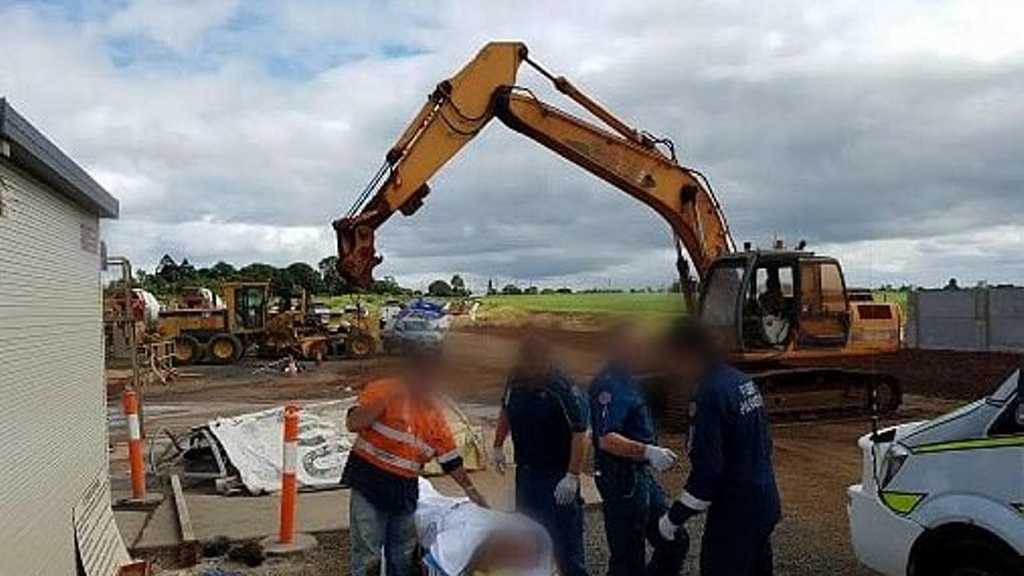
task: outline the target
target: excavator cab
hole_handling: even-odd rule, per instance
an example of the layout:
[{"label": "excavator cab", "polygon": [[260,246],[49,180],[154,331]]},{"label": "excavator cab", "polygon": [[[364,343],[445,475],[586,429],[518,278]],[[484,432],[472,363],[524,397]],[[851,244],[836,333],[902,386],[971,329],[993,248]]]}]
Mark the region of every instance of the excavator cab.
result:
[{"label": "excavator cab", "polygon": [[771,352],[844,347],[851,333],[845,284],[840,265],[835,259],[816,255],[810,252],[777,250],[771,251],[749,250],[721,257],[711,267],[702,285],[700,312],[703,321],[718,337],[725,349],[731,352]]}]

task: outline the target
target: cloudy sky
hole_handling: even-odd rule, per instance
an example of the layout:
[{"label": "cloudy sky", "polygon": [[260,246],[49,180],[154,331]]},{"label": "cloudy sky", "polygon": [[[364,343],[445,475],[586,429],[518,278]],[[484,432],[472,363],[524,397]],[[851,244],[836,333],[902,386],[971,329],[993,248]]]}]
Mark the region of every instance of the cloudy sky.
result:
[{"label": "cloudy sky", "polygon": [[[138,0],[0,2],[0,96],[4,96],[121,200],[121,218],[104,226],[109,249],[150,267],[165,252],[200,264],[315,261],[335,250],[330,221],[346,209],[436,82],[456,71],[488,39],[523,39],[536,60],[563,74],[635,126],[673,138],[684,162],[707,173],[720,196],[737,240],[769,245],[774,237],[808,240],[812,248],[841,257],[851,283],[942,283],[952,275],[962,282],[1024,282],[1024,16],[1024,2],[910,1],[721,2],[647,1],[518,2]],[[645,207],[495,122],[431,182],[433,192],[415,218],[396,217],[382,229],[378,244],[387,258],[377,274],[393,274],[410,286],[459,271],[479,287],[488,277],[549,285],[662,285],[672,280],[674,259],[667,227]],[[561,104],[536,73],[523,67],[518,81]]]}]

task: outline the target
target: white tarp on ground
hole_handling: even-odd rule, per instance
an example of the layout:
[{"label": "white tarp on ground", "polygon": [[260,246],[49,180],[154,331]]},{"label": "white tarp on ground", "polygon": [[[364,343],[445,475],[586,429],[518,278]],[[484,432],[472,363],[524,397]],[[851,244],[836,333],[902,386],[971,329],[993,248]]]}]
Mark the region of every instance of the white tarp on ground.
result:
[{"label": "white tarp on ground", "polygon": [[[209,423],[210,430],[220,443],[230,462],[238,471],[242,482],[250,492],[255,494],[280,490],[283,441],[283,408],[275,408],[228,418],[219,418]],[[354,403],[354,398],[304,406],[301,412],[298,448],[297,479],[303,487],[332,487],[338,485],[352,442],[351,434],[343,430],[345,414]]]},{"label": "white tarp on ground", "polygon": [[464,574],[474,567],[472,563],[480,557],[481,549],[498,530],[511,531],[533,539],[539,544],[539,552],[531,568],[519,573],[525,576],[550,576],[552,563],[552,549],[550,540],[541,526],[523,516],[482,508],[472,503],[466,498],[455,498],[441,495],[427,479],[420,479],[419,498],[415,515],[418,539],[421,546],[427,553],[426,565],[430,576],[444,576]]},{"label": "white tarp on ground", "polygon": [[[209,428],[221,445],[231,463],[238,471],[242,482],[250,493],[257,494],[280,490],[283,440],[283,408],[275,408],[228,418],[217,418],[209,423]],[[353,397],[348,399],[305,405],[301,410],[298,449],[297,479],[301,486],[312,488],[337,487],[356,436],[345,428],[345,414],[356,403]],[[451,404],[447,419],[468,469],[478,469],[483,461],[481,430],[473,428],[464,414]],[[434,462],[425,469],[428,474],[440,471]]]}]

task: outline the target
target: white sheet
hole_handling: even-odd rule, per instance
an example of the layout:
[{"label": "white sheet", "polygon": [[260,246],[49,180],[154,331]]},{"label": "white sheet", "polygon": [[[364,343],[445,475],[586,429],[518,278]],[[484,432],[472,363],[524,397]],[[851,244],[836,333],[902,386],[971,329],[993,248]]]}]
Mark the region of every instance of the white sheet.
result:
[{"label": "white sheet", "polygon": [[[252,495],[280,491],[283,435],[283,408],[272,409],[226,418],[218,418],[209,422],[208,426],[223,448],[232,465],[238,470],[241,480]],[[345,428],[345,416],[356,401],[355,396],[346,399],[305,405],[301,410],[297,460],[297,479],[302,487],[329,488],[338,486],[350,451],[356,436]],[[446,418],[468,471],[482,468],[482,429],[475,427],[453,402],[446,408]],[[435,460],[425,465],[424,474],[429,476],[443,473]]]},{"label": "white sheet", "polygon": [[458,575],[463,573],[469,565],[479,547],[495,529],[510,528],[534,534],[543,545],[539,564],[522,576],[550,576],[552,563],[551,542],[542,526],[520,515],[500,512],[479,507],[465,498],[455,498],[441,495],[428,480],[421,478],[419,499],[415,516],[418,535],[421,546],[428,551],[438,566],[448,575]]}]

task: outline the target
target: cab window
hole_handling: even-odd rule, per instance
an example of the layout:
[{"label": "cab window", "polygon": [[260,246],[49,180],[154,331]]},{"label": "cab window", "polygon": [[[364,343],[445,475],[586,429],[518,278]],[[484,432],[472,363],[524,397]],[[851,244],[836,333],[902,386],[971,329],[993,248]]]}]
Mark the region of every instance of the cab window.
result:
[{"label": "cab window", "polygon": [[841,273],[837,264],[829,262],[823,263],[806,263],[801,266],[802,311],[806,314],[815,315],[825,315],[840,314],[846,311],[846,300],[845,289]]},{"label": "cab window", "polygon": [[782,267],[759,266],[756,271],[755,287],[756,293],[756,297],[760,299],[773,292],[777,292],[783,297],[788,299],[794,296],[793,268],[788,266]]},{"label": "cab window", "polygon": [[263,328],[263,319],[265,315],[266,302],[264,289],[261,287],[243,287],[238,290],[236,298],[235,309],[236,323],[244,329],[255,330]]},{"label": "cab window", "polygon": [[741,262],[736,264],[724,264],[714,267],[707,282],[707,286],[704,292],[705,298],[703,302],[701,319],[710,327],[730,328],[735,326],[737,320],[736,316],[738,300],[743,287],[743,277],[745,273],[744,264]]},{"label": "cab window", "polygon": [[838,266],[834,262],[820,265],[821,281],[821,305],[824,312],[831,313],[842,313],[846,311],[846,302],[845,291],[842,276]]},{"label": "cab window", "polygon": [[800,344],[807,346],[817,346],[826,347],[843,345],[848,335],[847,303],[843,278],[837,263],[826,261],[809,261],[800,263]]}]

